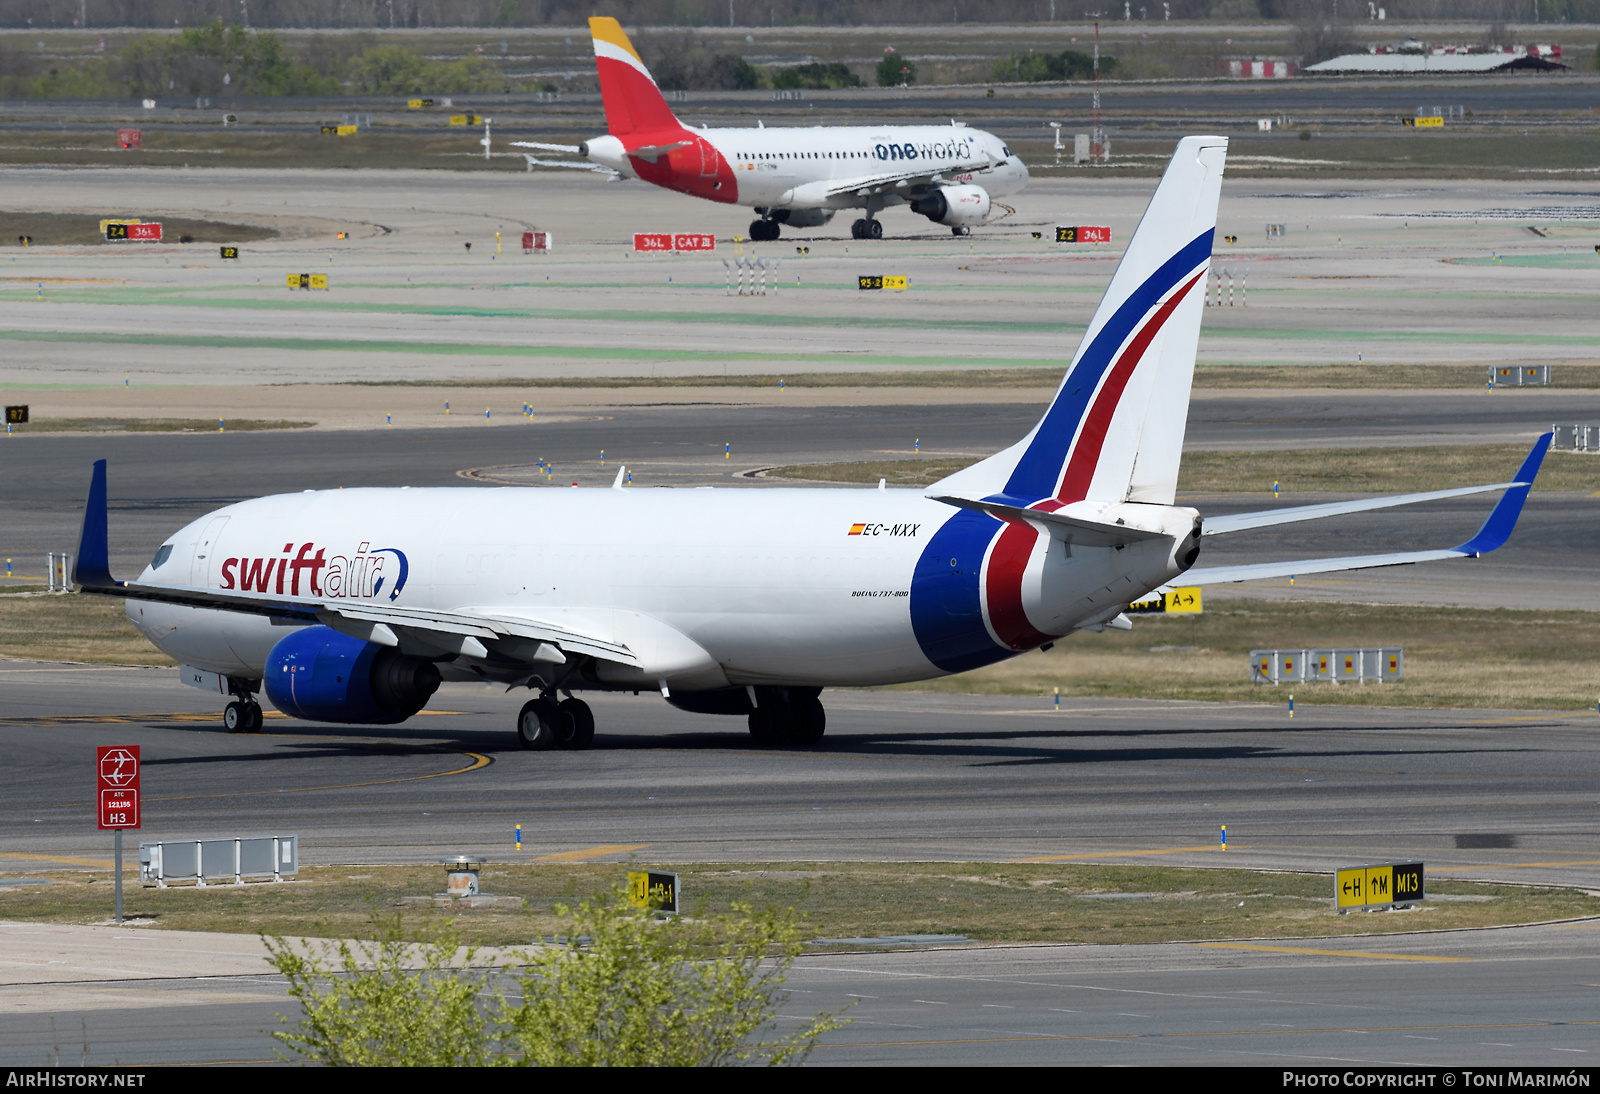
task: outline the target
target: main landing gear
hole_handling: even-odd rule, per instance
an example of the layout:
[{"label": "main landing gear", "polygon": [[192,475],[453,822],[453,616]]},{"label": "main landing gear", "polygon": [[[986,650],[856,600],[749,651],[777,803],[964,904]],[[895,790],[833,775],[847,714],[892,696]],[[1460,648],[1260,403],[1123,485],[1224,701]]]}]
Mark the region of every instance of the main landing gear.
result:
[{"label": "main landing gear", "polygon": [[855,221],[852,225],[851,231],[853,239],[881,239],[883,235],[883,228],[881,222],[870,216]]},{"label": "main landing gear", "polygon": [[822,741],[826,727],[826,714],[819,697],[820,689],[802,688],[761,688],[758,693],[758,706],[748,716],[749,730],[756,746],[766,748],[792,747],[805,748],[814,747]]},{"label": "main landing gear", "polygon": [[529,750],[585,750],[591,747],[595,730],[595,721],[591,708],[583,701],[570,697],[560,702],[556,701],[554,692],[547,692],[523,706],[517,720],[518,737],[522,747]]},{"label": "main landing gear", "polygon": [[239,698],[228,704],[223,713],[223,725],[228,733],[259,733],[263,724],[263,710],[252,694],[259,685],[259,681],[241,680],[229,676],[228,682],[229,690]]},{"label": "main landing gear", "polygon": [[778,240],[780,236],[780,226],[777,221],[763,218],[752,222],[749,229],[750,239],[755,242],[770,242]]}]

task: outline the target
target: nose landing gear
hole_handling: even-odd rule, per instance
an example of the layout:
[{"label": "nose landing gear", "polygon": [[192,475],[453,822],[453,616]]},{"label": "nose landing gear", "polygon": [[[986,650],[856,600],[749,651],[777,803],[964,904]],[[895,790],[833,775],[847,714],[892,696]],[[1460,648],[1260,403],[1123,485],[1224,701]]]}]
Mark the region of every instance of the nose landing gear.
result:
[{"label": "nose landing gear", "polygon": [[223,726],[228,733],[258,733],[263,725],[263,710],[254,698],[254,692],[260,686],[260,682],[229,677],[227,682],[231,693],[238,696],[237,700],[229,703],[223,713]]}]

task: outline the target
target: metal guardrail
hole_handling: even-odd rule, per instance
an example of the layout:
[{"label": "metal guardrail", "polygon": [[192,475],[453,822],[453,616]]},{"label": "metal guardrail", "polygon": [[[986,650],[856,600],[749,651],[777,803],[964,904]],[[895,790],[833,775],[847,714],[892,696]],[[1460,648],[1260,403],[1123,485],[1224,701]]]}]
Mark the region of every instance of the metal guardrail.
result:
[{"label": "metal guardrail", "polygon": [[1392,682],[1404,679],[1404,648],[1392,647],[1370,648],[1268,649],[1251,650],[1251,682],[1272,684],[1325,682],[1334,683]]},{"label": "metal guardrail", "polygon": [[186,881],[202,887],[212,883],[229,881],[237,885],[245,884],[245,878],[271,878],[275,883],[298,872],[298,835],[140,842],[140,877],[142,883],[166,888],[171,881]]},{"label": "metal guardrail", "polygon": [[1600,426],[1575,424],[1569,425],[1553,424],[1551,428],[1553,435],[1552,449],[1567,449],[1578,452],[1600,452]]},{"label": "metal guardrail", "polygon": [[1490,388],[1506,386],[1548,386],[1551,382],[1551,366],[1547,364],[1531,366],[1489,366],[1489,384]]}]

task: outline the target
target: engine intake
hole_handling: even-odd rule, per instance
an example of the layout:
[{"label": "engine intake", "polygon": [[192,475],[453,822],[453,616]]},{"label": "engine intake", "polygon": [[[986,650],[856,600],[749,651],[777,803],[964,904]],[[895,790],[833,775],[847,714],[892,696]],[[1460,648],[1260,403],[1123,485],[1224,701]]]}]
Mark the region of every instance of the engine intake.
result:
[{"label": "engine intake", "polygon": [[937,223],[952,227],[967,227],[980,224],[988,218],[991,208],[990,197],[982,187],[969,185],[940,187],[910,203],[912,211]]},{"label": "engine intake", "polygon": [[396,724],[419,712],[442,682],[437,666],[425,659],[402,654],[398,650],[348,636],[324,626],[314,626],[292,632],[276,644],[267,658],[264,675],[264,689],[273,706],[289,716],[308,720],[348,724]]}]

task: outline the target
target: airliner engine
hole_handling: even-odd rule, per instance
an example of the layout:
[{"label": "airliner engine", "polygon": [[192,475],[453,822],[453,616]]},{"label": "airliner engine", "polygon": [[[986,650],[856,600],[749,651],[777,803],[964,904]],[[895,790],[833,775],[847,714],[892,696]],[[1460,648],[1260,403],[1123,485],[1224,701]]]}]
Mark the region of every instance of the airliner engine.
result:
[{"label": "airliner engine", "polygon": [[991,209],[990,197],[982,187],[970,185],[940,187],[911,203],[911,210],[935,222],[958,229],[958,234],[966,234],[962,230],[986,221]]},{"label": "airliner engine", "polygon": [[263,673],[264,689],[275,708],[293,717],[345,724],[396,724],[416,714],[439,686],[442,678],[435,664],[422,658],[404,655],[397,650],[352,637],[323,626],[313,626],[292,632],[273,646]]}]

